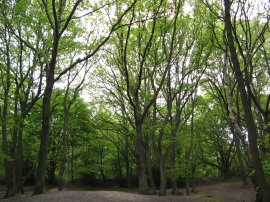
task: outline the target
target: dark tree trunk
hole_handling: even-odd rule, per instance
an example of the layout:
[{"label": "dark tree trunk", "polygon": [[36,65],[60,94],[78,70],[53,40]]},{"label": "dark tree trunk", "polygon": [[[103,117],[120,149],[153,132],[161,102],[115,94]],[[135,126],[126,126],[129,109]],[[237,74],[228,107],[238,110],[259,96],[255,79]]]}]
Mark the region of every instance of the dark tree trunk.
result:
[{"label": "dark tree trunk", "polygon": [[136,148],[135,146],[136,154],[137,168],[138,172],[139,182],[139,193],[142,194],[148,194],[149,190],[148,181],[145,162],[146,162],[144,151],[143,141],[142,134],[142,122],[141,120],[137,120],[136,123]]},{"label": "dark tree trunk", "polygon": [[72,145],[71,148],[71,170],[70,168],[71,172],[71,181],[73,184],[74,180],[74,166],[75,168],[74,163],[75,165],[74,160],[75,160],[74,157],[74,145]]},{"label": "dark tree trunk", "polygon": [[[4,33],[4,38],[6,51],[6,55],[5,55],[7,63],[6,66],[5,78],[1,78],[2,84],[4,91],[3,100],[3,104],[0,109],[2,113],[1,114],[1,118],[2,138],[2,151],[6,158],[7,157],[9,156],[8,146],[7,129],[8,121],[7,117],[8,117],[9,96],[9,95],[11,83],[11,78],[10,71],[11,66],[10,55],[10,42],[9,31],[5,26]],[[10,196],[10,174],[11,176],[10,164],[7,158],[4,159],[5,179],[6,185],[7,187],[6,198]]]},{"label": "dark tree trunk", "polygon": [[155,187],[155,185],[152,172],[151,159],[150,160],[149,150],[147,149],[145,153],[146,157],[147,174],[149,185],[148,195],[149,194],[156,194]]},{"label": "dark tree trunk", "polygon": [[48,176],[48,183],[51,184],[55,184],[56,182],[56,178],[55,174],[57,163],[55,160],[56,159],[51,159],[53,160],[49,161],[49,165]]},{"label": "dark tree trunk", "polygon": [[23,126],[24,128],[23,120],[20,120],[20,122],[18,134],[17,154],[16,159],[16,184],[18,193],[20,191],[21,194],[24,194],[23,185],[22,177],[23,163],[23,142],[22,138],[23,134]]},{"label": "dark tree trunk", "polygon": [[164,160],[163,156],[161,155],[159,160],[159,164],[160,178],[160,186],[159,195],[162,196],[166,196],[166,173],[165,169]]},{"label": "dark tree trunk", "polygon": [[66,161],[67,154],[68,140],[68,124],[69,114],[67,108],[66,103],[64,103],[65,107],[64,112],[64,127],[62,136],[63,146],[62,151],[62,155],[60,167],[59,173],[58,184],[58,190],[61,191],[63,190],[64,180],[64,176]]},{"label": "dark tree trunk", "polygon": [[[5,197],[7,198],[12,196],[16,194],[17,190],[16,183],[16,154],[18,135],[18,126],[19,125],[15,124],[13,126],[12,136],[10,146],[10,156],[12,160],[8,162],[9,167],[7,183],[7,188],[8,186],[7,192]],[[18,123],[18,102],[17,104],[18,98],[18,90],[16,89],[14,102],[15,102],[14,108],[14,112],[13,119],[15,123]]]},{"label": "dark tree trunk", "polygon": [[147,170],[147,175],[149,184],[149,188],[148,192],[150,192],[147,194],[156,194],[156,190],[154,181],[152,171],[151,161],[150,154],[149,141],[149,137],[147,133],[145,136],[145,155]]},{"label": "dark tree trunk", "polygon": [[124,155],[125,161],[126,175],[127,187],[130,188],[132,187],[131,176],[131,171],[129,159],[129,146],[128,135],[126,132],[125,137],[125,157]]},{"label": "dark tree trunk", "polygon": [[258,132],[254,120],[252,112],[251,104],[251,100],[247,93],[245,84],[237,54],[236,49],[234,43],[234,39],[232,31],[231,17],[230,12],[231,3],[230,0],[224,0],[225,12],[225,25],[228,42],[233,67],[236,77],[244,111],[244,115],[247,126],[249,144],[250,146],[250,152],[252,156],[252,165],[255,171],[255,180],[259,187],[259,191],[261,195],[263,201],[270,201],[270,197],[269,186],[267,183],[259,153],[258,144],[257,145]]},{"label": "dark tree trunk", "polygon": [[[176,137],[173,137],[173,143],[171,145],[171,169],[173,172],[174,173],[175,173],[176,165],[176,161],[175,146],[175,142],[174,142],[176,139]],[[178,195],[179,194],[177,186],[177,180],[176,176],[173,175],[175,174],[171,175],[171,179],[172,191],[171,193],[174,195]]]},{"label": "dark tree trunk", "polygon": [[56,57],[55,60],[49,65],[48,69],[46,85],[43,99],[42,114],[42,125],[41,138],[38,159],[38,164],[36,176],[36,183],[35,188],[33,194],[35,195],[44,193],[46,190],[45,178],[46,170],[46,166],[48,151],[48,143],[50,128],[50,118],[51,108],[50,110],[51,103],[50,103],[54,82],[54,70],[56,62]]},{"label": "dark tree trunk", "polygon": [[186,148],[185,163],[185,185],[186,195],[190,195],[190,183],[189,178],[190,172],[189,168],[190,170],[189,162],[190,164],[189,160],[190,161],[191,148]]}]

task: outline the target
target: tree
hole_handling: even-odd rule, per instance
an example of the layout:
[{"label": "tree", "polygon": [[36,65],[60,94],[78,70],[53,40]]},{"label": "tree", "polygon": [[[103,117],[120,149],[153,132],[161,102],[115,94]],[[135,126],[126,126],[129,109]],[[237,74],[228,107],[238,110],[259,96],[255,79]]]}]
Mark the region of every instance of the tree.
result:
[{"label": "tree", "polygon": [[233,33],[233,26],[232,26],[230,10],[232,3],[228,0],[224,0],[225,16],[224,15],[226,34],[230,53],[230,57],[232,62],[232,66],[235,73],[236,79],[238,83],[238,86],[241,97],[243,107],[245,116],[245,120],[247,124],[248,136],[249,143],[250,147],[250,151],[252,155],[252,165],[255,170],[255,181],[259,186],[261,196],[263,201],[270,201],[269,185],[267,184],[262,164],[259,153],[257,140],[258,136],[258,132],[254,121],[251,104],[251,97],[248,96],[248,92],[246,90],[245,82],[242,74],[241,67],[234,43],[235,39],[237,39],[236,32]]},{"label": "tree", "polygon": [[[4,56],[1,71],[1,80],[4,87],[2,92],[4,91],[3,96],[4,104],[3,102],[2,124],[3,134],[2,136],[3,148],[5,155],[10,156],[11,160],[9,162],[5,161],[6,167],[6,178],[7,190],[6,197],[9,197],[17,193],[21,192],[23,193],[22,169],[23,165],[23,145],[22,141],[24,124],[24,120],[36,102],[40,99],[42,79],[43,72],[43,68],[39,61],[40,55],[17,38],[22,36],[27,20],[22,19],[27,9],[24,2],[17,3],[4,1],[1,10],[1,14],[2,18],[1,25],[4,29],[5,33],[1,36],[1,40],[5,46],[0,50]],[[37,46],[42,43],[40,39],[41,32],[37,31],[37,37],[34,45]],[[10,128],[10,138],[8,138],[7,128]],[[15,30],[18,34],[18,37],[14,34]],[[36,75],[40,75],[40,79],[36,78]],[[7,122],[7,118],[13,121]],[[12,29],[12,25],[17,28]]]},{"label": "tree", "polygon": [[55,77],[57,65],[57,61],[61,53],[60,48],[64,46],[69,46],[69,44],[65,44],[65,35],[68,31],[72,31],[71,27],[73,20],[78,19],[75,15],[79,15],[76,12],[79,6],[82,2],[82,0],[78,0],[72,5],[67,4],[67,2],[62,0],[58,3],[54,0],[51,3],[43,1],[42,0],[42,4],[37,4],[37,6],[41,5],[41,9],[45,11],[47,17],[40,19],[40,20],[49,25],[48,33],[52,33],[51,37],[52,43],[47,44],[50,54],[46,61],[46,81],[43,98],[42,112],[43,116],[40,147],[38,161],[37,173],[36,178],[36,184],[35,189],[33,194],[42,194],[45,190],[45,172],[48,149],[48,139],[50,128],[50,102],[53,89],[55,82],[61,78],[64,74],[81,63],[91,58],[109,38],[112,33],[117,27],[126,13],[135,5],[136,1],[132,2],[130,6],[122,14],[105,37],[93,47],[91,51],[87,51],[87,54],[83,58],[79,58],[74,62],[60,72],[56,78]]},{"label": "tree", "polygon": [[[136,133],[136,155],[139,180],[139,192],[143,194],[150,193],[147,176],[147,171],[149,175],[149,160],[147,164],[146,138],[144,140],[143,127],[143,123],[148,112],[155,100],[163,84],[171,62],[171,58],[176,27],[174,25],[174,33],[169,36],[168,34],[170,47],[166,61],[163,65],[165,69],[160,74],[159,80],[156,82],[157,88],[154,93],[149,92],[149,88],[146,85],[151,81],[147,81],[147,77],[153,77],[161,68],[156,64],[149,63],[149,55],[153,49],[152,45],[155,39],[161,40],[165,39],[166,33],[161,33],[163,36],[156,30],[159,23],[159,18],[163,18],[163,13],[166,9],[163,1],[150,3],[147,7],[145,2],[137,5],[133,11],[131,14],[130,20],[127,24],[127,26],[117,32],[116,38],[119,43],[115,45],[118,49],[117,57],[118,57],[116,65],[119,70],[120,74],[124,79],[126,87],[126,93],[130,107],[131,105]],[[149,8],[149,18],[146,12],[137,12],[135,9],[139,9],[140,7]],[[173,22],[178,18],[174,16]]]},{"label": "tree", "polygon": [[91,66],[89,67],[85,67],[82,78],[79,82],[74,88],[74,90],[73,90],[71,85],[78,76],[81,73],[82,69],[78,70],[72,78],[71,71],[68,72],[67,84],[66,91],[64,97],[63,103],[64,109],[63,108],[64,114],[64,118],[62,137],[62,145],[63,143],[62,152],[61,164],[60,167],[58,181],[58,190],[61,191],[63,190],[65,168],[67,155],[68,142],[69,130],[69,123],[70,109],[71,107],[74,103],[79,95],[79,93],[82,89],[82,86],[89,71]]}]

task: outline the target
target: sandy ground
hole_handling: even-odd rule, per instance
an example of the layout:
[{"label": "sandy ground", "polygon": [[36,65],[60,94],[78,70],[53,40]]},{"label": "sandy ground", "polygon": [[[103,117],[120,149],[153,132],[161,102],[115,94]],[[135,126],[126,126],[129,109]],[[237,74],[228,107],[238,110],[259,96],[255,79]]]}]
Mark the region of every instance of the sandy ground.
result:
[{"label": "sandy ground", "polygon": [[26,195],[18,196],[8,199],[2,199],[3,202],[13,201],[16,202],[82,202],[145,202],[163,202],[167,201],[172,202],[195,202],[206,201],[204,202],[218,201],[233,202],[231,201],[240,202],[255,202],[255,194],[252,188],[243,188],[241,183],[238,179],[237,181],[233,180],[234,181],[228,181],[202,185],[197,187],[197,193],[194,193],[189,196],[183,195],[177,196],[173,196],[169,194],[170,190],[167,191],[167,196],[162,197],[155,195],[141,195],[136,193],[116,191],[77,191],[67,190],[60,192],[55,189],[50,189],[47,193],[40,195],[32,196],[30,191],[25,194]]}]

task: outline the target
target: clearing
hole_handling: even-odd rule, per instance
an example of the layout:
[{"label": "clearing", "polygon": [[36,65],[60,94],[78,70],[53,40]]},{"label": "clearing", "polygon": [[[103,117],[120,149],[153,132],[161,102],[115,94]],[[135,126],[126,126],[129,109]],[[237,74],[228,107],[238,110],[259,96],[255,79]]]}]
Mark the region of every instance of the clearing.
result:
[{"label": "clearing", "polygon": [[[11,201],[18,202],[26,201],[29,202],[58,202],[62,201],[67,202],[131,202],[141,202],[145,201],[150,202],[163,202],[167,201],[174,202],[196,202],[203,201],[207,202],[216,201],[222,201],[229,202],[233,201],[244,202],[255,202],[255,193],[252,187],[247,188],[243,188],[242,182],[238,179],[230,179],[232,180],[222,181],[223,180],[208,181],[203,183],[196,188],[197,192],[193,193],[189,196],[183,195],[175,196],[171,195],[169,189],[167,190],[168,196],[162,197],[155,195],[143,195],[137,194],[133,188],[132,190],[117,188],[119,189],[110,189],[89,191],[75,190],[67,190],[60,192],[55,188],[50,190],[46,193],[41,195],[31,196],[32,190],[27,190],[25,195],[19,196],[14,197],[9,199],[1,199],[5,202]],[[184,193],[183,189],[180,190]]]}]

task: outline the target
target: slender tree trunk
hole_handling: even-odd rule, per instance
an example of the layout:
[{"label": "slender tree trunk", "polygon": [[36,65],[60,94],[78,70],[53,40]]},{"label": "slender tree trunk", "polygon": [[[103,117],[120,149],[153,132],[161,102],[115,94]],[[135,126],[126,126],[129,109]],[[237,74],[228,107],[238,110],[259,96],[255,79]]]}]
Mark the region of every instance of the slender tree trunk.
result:
[{"label": "slender tree trunk", "polygon": [[255,170],[255,180],[259,187],[259,191],[263,201],[270,201],[270,197],[269,186],[267,183],[259,153],[258,144],[257,145],[258,132],[254,120],[252,112],[251,103],[251,99],[248,97],[240,65],[236,50],[234,43],[234,37],[233,37],[231,20],[230,9],[231,4],[230,0],[224,0],[225,14],[225,19],[226,31],[230,53],[231,58],[238,85],[244,111],[245,120],[247,125],[248,137],[250,147],[250,151],[252,155],[252,164]]},{"label": "slender tree trunk", "polygon": [[178,195],[179,194],[177,186],[177,178],[174,174],[176,169],[176,163],[175,144],[176,137],[173,136],[173,143],[171,145],[171,169],[173,173],[171,176],[172,192],[170,192],[174,195]]},{"label": "slender tree trunk", "polygon": [[128,188],[132,188],[131,174],[129,162],[129,159],[125,158],[126,160],[125,159],[126,174],[126,178],[127,186]]},{"label": "slender tree trunk", "polygon": [[152,172],[152,168],[150,154],[149,141],[149,137],[147,133],[145,136],[145,155],[147,170],[147,175],[149,184],[149,188],[148,192],[150,192],[147,194],[156,194],[156,190],[154,181]]},{"label": "slender tree trunk", "polygon": [[160,157],[159,162],[160,180],[160,186],[159,195],[162,196],[166,196],[166,174],[164,162],[164,159],[161,153]]},{"label": "slender tree trunk", "polygon": [[[240,140],[243,139],[242,143],[246,151],[249,153],[249,149],[245,140],[245,136],[242,132],[237,122],[233,113],[233,105],[231,88],[228,67],[228,56],[227,49],[224,56],[224,75],[226,83],[227,103],[227,111],[228,121],[230,125],[231,131],[233,135],[235,142],[236,151],[238,159],[240,172],[242,179],[244,188],[245,187],[249,185],[249,183],[247,177],[245,166],[242,156]],[[247,157],[249,162],[251,162],[251,157],[249,154]]]},{"label": "slender tree trunk", "polygon": [[128,135],[126,131],[125,138],[125,161],[126,175],[127,187],[130,188],[132,187],[131,176],[130,164],[129,159],[129,150]]},{"label": "slender tree trunk", "polygon": [[156,190],[154,181],[152,171],[151,161],[149,153],[149,151],[147,148],[145,152],[146,158],[147,174],[149,185],[148,195],[149,194],[156,194],[156,193],[155,189]]},{"label": "slender tree trunk", "polygon": [[191,178],[191,185],[192,187],[191,192],[195,193],[196,191],[195,176],[196,165],[193,161],[192,169]]},{"label": "slender tree trunk", "polygon": [[[55,174],[57,163],[55,159],[51,159],[49,162],[48,177],[48,184],[55,184],[56,182],[56,178]],[[51,151],[54,152],[56,151]]]},{"label": "slender tree trunk", "polygon": [[118,163],[117,161],[118,165],[118,169],[119,168],[117,176],[118,174],[120,177],[121,182],[123,178],[122,166],[121,162],[120,153],[118,149],[117,154],[117,159]]},{"label": "slender tree trunk", "polygon": [[186,195],[190,195],[190,189],[189,174],[189,158],[188,154],[186,154],[185,163],[185,185]]},{"label": "slender tree trunk", "polygon": [[6,60],[6,71],[4,77],[5,78],[1,78],[3,89],[4,89],[3,102],[1,113],[1,117],[2,137],[2,149],[4,156],[5,154],[4,162],[5,176],[5,180],[7,188],[7,192],[6,193],[5,198],[8,198],[10,195],[10,188],[11,190],[10,179],[11,175],[10,164],[9,160],[7,158],[9,155],[8,143],[8,139],[7,135],[8,135],[7,129],[8,121],[8,116],[9,96],[11,84],[11,71],[10,50],[10,43],[9,30],[5,27],[3,34],[4,34],[4,38],[6,51],[6,56],[5,54]]},{"label": "slender tree trunk", "polygon": [[5,176],[5,180],[7,188],[7,192],[6,193],[5,198],[8,198],[9,196],[10,185],[9,180],[10,174],[9,166],[9,162],[7,158],[8,154],[8,150],[7,135],[7,118],[8,100],[8,92],[5,88],[4,99],[4,101],[2,109],[2,145],[2,149],[3,153],[5,156],[4,162]]},{"label": "slender tree trunk", "polygon": [[244,162],[242,156],[241,148],[240,146],[240,142],[239,138],[235,135],[234,134],[235,141],[235,145],[238,159],[240,172],[242,178],[243,186],[246,187],[249,185],[249,184],[246,171]]},{"label": "slender tree trunk", "polygon": [[74,180],[74,145],[72,145],[71,148],[71,181],[73,184]]},{"label": "slender tree trunk", "polygon": [[[67,150],[68,144],[67,146],[68,140],[68,119],[69,117],[67,108],[65,105],[64,114],[64,127],[62,137],[63,144],[62,153],[61,163],[59,172],[58,185],[58,190],[61,191],[63,190],[64,180],[64,175],[66,162]],[[63,104],[66,105],[66,103]]]}]

